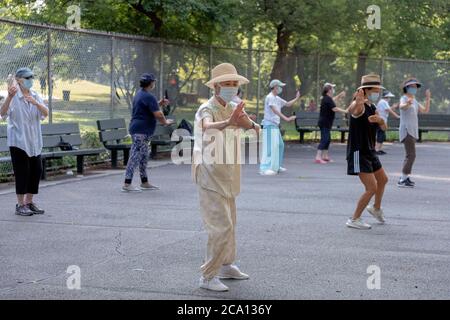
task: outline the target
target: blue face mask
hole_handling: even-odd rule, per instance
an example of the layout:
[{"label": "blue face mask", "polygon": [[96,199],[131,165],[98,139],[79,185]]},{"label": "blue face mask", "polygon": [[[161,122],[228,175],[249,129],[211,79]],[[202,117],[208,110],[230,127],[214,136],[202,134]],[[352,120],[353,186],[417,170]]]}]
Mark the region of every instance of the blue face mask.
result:
[{"label": "blue face mask", "polygon": [[413,87],[407,87],[407,93],[412,95],[416,95],[417,91],[417,88]]},{"label": "blue face mask", "polygon": [[377,102],[379,98],[380,94],[378,93],[371,93],[368,97],[369,100],[373,103]]},{"label": "blue face mask", "polygon": [[277,94],[279,95],[283,92],[283,88],[281,87],[277,87]]},{"label": "blue face mask", "polygon": [[23,84],[24,87],[29,90],[32,88],[33,84],[33,80],[31,79],[24,79]]}]

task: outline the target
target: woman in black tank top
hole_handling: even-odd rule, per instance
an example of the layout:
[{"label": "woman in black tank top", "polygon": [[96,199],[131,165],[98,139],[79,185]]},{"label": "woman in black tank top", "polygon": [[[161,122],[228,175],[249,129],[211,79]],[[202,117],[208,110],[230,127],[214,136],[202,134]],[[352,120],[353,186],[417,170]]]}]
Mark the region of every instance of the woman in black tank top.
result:
[{"label": "woman in black tank top", "polygon": [[[348,166],[347,173],[350,175],[357,175],[365,188],[365,192],[360,198],[352,218],[347,221],[347,226],[352,228],[363,229],[369,229],[372,227],[361,220],[361,215],[365,209],[381,223],[385,222],[381,205],[382,199],[388,179],[375,151],[375,141],[377,127],[386,130],[386,124],[382,118],[377,114],[375,103],[379,99],[380,93],[383,88],[378,75],[369,75],[362,78],[362,85],[358,90],[354,100],[348,109],[350,115],[349,134],[347,149],[347,158]],[[375,196],[374,205],[368,206],[373,196]]]}]

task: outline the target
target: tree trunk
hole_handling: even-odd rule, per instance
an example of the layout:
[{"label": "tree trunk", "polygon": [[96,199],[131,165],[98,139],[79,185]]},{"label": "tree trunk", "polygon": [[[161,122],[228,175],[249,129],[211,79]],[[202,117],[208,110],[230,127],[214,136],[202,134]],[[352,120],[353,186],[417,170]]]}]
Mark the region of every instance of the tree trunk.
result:
[{"label": "tree trunk", "polygon": [[285,99],[293,99],[296,90],[294,78],[295,72],[295,57],[289,54],[288,49],[289,51],[290,38],[292,34],[292,31],[288,31],[284,29],[284,25],[280,24],[277,28],[277,40],[276,40],[278,48],[274,64],[271,73],[270,80],[277,79],[287,84],[286,85],[281,96]]},{"label": "tree trunk", "polygon": [[251,100],[253,99],[253,84],[252,86],[253,80],[253,53],[257,51],[253,51],[253,34],[251,31],[248,36],[248,45],[247,66],[247,70],[246,75],[249,80],[250,80],[250,84],[247,87],[246,99]]},{"label": "tree trunk", "polygon": [[363,51],[360,51],[358,55],[357,67],[356,71],[355,88],[359,87],[360,85],[362,76],[366,74],[366,67],[367,57],[367,53]]}]

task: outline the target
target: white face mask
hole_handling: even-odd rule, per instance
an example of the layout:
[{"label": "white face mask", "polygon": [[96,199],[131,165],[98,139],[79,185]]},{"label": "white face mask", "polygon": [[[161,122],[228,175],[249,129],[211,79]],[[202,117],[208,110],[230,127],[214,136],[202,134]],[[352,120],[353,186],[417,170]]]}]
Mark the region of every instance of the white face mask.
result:
[{"label": "white face mask", "polygon": [[240,88],[236,87],[220,87],[220,91],[219,96],[227,103],[231,102],[234,97],[237,96],[238,90]]}]

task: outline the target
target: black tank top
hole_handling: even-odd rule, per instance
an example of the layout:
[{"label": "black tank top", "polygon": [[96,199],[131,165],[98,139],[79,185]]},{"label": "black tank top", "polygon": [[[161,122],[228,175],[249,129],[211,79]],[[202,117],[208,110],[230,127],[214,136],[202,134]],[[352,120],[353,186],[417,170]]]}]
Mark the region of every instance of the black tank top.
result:
[{"label": "black tank top", "polygon": [[353,152],[358,151],[362,154],[371,155],[375,152],[376,131],[378,124],[374,123],[370,123],[368,119],[371,116],[376,114],[376,106],[373,104],[365,104],[365,109],[364,114],[357,118],[350,115],[349,132],[348,142],[347,147],[347,156],[351,155]]}]

